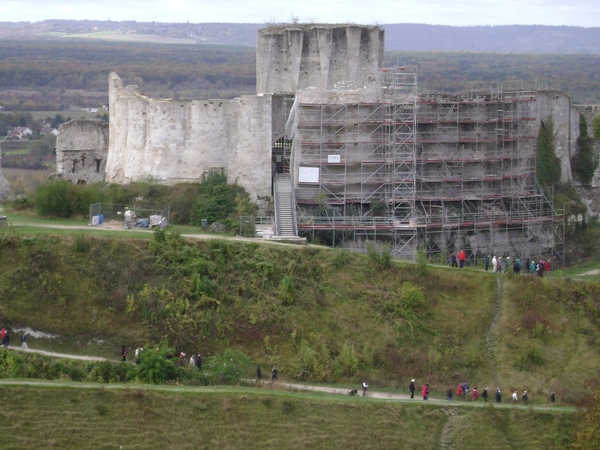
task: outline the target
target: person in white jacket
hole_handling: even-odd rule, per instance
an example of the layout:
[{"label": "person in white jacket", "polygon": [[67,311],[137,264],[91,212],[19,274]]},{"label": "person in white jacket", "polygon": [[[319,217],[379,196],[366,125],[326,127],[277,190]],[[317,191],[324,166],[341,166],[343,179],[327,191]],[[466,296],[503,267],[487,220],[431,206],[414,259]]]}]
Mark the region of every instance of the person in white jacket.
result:
[{"label": "person in white jacket", "polygon": [[493,272],[494,274],[497,270],[498,266],[498,262],[495,255],[494,257],[493,255],[492,262]]}]

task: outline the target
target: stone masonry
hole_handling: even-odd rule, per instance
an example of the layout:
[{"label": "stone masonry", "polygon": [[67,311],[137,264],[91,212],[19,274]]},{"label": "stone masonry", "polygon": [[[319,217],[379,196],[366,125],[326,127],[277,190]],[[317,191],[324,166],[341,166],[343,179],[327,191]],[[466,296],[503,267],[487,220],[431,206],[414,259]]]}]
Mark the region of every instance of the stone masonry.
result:
[{"label": "stone masonry", "polygon": [[56,144],[56,154],[57,176],[77,184],[85,184],[103,181],[104,179],[108,150],[109,124],[99,119],[77,119],[65,123],[60,126]]}]

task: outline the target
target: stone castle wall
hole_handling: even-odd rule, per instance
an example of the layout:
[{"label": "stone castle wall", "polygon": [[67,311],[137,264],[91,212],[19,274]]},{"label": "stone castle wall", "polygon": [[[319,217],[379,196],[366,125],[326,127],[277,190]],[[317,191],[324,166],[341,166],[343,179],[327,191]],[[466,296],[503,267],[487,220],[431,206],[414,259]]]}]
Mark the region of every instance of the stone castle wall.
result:
[{"label": "stone castle wall", "polygon": [[271,118],[271,96],[245,96],[231,100],[158,100],[144,97],[135,86],[124,87],[118,75],[111,73],[109,81],[109,92],[111,116],[109,155],[106,168],[106,182],[126,183],[143,179],[150,176],[168,184],[198,181],[205,172],[215,168],[225,169],[230,183],[236,182],[245,188],[254,199],[271,196],[271,155],[272,141]]},{"label": "stone castle wall", "polygon": [[3,202],[7,200],[10,194],[10,186],[8,180],[6,179],[1,167],[1,158],[2,152],[0,147],[0,202]]}]

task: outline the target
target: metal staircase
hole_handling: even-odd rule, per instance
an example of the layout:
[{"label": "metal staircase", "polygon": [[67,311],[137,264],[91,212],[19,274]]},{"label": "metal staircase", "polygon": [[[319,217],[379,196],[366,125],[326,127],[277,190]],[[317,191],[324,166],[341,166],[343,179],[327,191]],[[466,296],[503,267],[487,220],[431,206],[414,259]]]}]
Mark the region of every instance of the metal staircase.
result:
[{"label": "metal staircase", "polygon": [[276,174],[274,182],[274,195],[275,217],[276,228],[275,235],[281,237],[290,237],[294,238],[298,237],[297,224],[295,214],[295,201],[293,188],[290,174]]}]

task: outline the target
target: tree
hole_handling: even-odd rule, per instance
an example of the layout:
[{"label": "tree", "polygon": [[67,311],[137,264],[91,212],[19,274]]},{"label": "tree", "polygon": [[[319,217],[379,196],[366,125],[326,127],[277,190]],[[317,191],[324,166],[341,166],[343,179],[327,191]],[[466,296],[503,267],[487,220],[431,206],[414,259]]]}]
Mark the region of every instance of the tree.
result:
[{"label": "tree", "polygon": [[583,114],[580,114],[580,118],[579,127],[580,135],[577,139],[577,146],[576,153],[571,161],[572,169],[583,186],[590,186],[592,182],[594,174],[599,164],[599,160],[598,155],[595,155],[591,140],[588,136],[587,122]]},{"label": "tree", "polygon": [[587,138],[588,136],[588,129],[587,120],[586,120],[584,115],[580,113],[579,130],[581,139],[582,138]]},{"label": "tree", "polygon": [[556,149],[553,117],[551,116],[541,122],[536,142],[536,175],[538,183],[543,186],[550,186],[560,182],[561,174],[561,166],[560,159],[556,156],[555,147]]},{"label": "tree", "polygon": [[593,137],[595,139],[600,140],[600,116],[596,116],[592,118],[592,123]]}]

